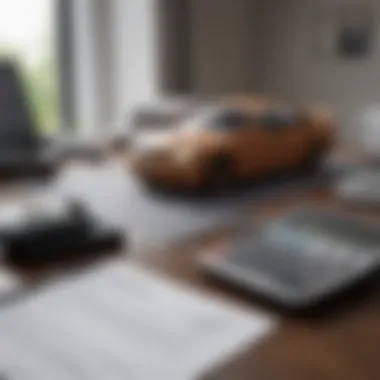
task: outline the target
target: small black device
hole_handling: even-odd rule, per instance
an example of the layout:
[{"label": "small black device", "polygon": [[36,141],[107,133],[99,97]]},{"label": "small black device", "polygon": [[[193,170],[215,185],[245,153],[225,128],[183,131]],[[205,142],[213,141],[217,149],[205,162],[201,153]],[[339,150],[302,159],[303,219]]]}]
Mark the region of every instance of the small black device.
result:
[{"label": "small black device", "polygon": [[209,273],[242,289],[262,296],[288,309],[299,310],[317,306],[324,301],[344,291],[378,271],[380,267],[380,228],[375,225],[364,222],[355,218],[325,210],[301,209],[261,227],[246,231],[235,239],[229,247],[223,251],[217,250],[202,254],[199,259],[202,268]]},{"label": "small black device", "polygon": [[0,208],[0,242],[3,247],[6,259],[13,264],[26,266],[46,264],[92,254],[100,250],[117,249],[122,243],[121,235],[116,231],[98,221],[82,204],[58,197],[39,196],[23,201],[8,204]]}]

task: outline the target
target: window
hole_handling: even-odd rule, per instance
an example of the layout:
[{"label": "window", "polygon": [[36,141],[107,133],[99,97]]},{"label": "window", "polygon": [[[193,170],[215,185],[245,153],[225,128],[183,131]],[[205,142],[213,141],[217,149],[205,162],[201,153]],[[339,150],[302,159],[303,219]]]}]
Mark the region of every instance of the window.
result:
[{"label": "window", "polygon": [[284,127],[293,126],[298,124],[300,119],[298,114],[290,110],[283,110],[279,109],[277,110],[272,110],[265,113],[259,117],[259,123],[266,128],[270,129],[277,130]]},{"label": "window", "polygon": [[220,112],[220,114],[216,115],[214,121],[214,125],[217,129],[226,130],[232,130],[239,129],[243,127],[247,124],[247,119],[243,113],[239,111],[231,110],[225,110]]},{"label": "window", "polygon": [[200,112],[196,119],[196,124],[202,128],[206,128],[223,131],[233,131],[238,130],[244,127],[248,122],[248,117],[242,112],[238,110],[218,108],[219,107],[214,108],[212,107]]},{"label": "window", "polygon": [[35,111],[38,125],[44,133],[54,132],[59,124],[59,83],[57,66],[58,60],[57,54],[55,8],[57,4],[55,0],[0,0],[0,58],[12,59],[16,61],[22,69],[24,80],[32,106]]}]

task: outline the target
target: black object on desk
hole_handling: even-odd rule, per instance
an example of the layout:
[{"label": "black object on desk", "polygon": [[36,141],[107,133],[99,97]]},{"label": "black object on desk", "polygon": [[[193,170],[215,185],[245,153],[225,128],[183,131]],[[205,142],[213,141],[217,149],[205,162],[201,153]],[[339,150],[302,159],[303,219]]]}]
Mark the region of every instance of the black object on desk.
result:
[{"label": "black object on desk", "polygon": [[244,232],[224,252],[216,251],[207,252],[200,257],[201,266],[210,274],[244,290],[262,296],[283,307],[293,310],[303,310],[317,306],[332,297],[341,294],[369,277],[380,269],[380,229],[375,225],[329,211],[301,209],[260,228]]},{"label": "black object on desk", "polygon": [[68,259],[91,255],[102,250],[111,250],[119,248],[122,243],[121,235],[116,231],[106,226],[89,213],[83,205],[60,198],[41,197],[6,205],[0,208],[0,241],[3,247],[6,260],[13,264],[27,266],[48,264]]}]

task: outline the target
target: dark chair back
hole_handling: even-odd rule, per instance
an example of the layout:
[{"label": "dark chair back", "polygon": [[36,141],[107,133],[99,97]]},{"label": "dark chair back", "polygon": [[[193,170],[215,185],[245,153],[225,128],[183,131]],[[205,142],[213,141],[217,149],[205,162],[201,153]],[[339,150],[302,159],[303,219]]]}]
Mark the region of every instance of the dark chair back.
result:
[{"label": "dark chair back", "polygon": [[4,61],[0,63],[0,155],[7,152],[18,151],[28,151],[37,149],[40,144],[41,138],[32,113],[25,87],[23,86],[18,67],[13,63]]}]

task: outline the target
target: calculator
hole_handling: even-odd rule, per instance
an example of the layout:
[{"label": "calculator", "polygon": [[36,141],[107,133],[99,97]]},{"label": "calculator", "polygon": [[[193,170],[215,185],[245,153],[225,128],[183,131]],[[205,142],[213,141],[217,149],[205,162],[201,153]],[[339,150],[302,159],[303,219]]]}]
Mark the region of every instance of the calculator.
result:
[{"label": "calculator", "polygon": [[247,229],[242,233],[222,252],[217,250],[201,254],[199,258],[200,265],[206,272],[240,288],[263,296],[282,306],[293,309],[303,309],[316,306],[332,296],[337,295],[365,279],[379,270],[380,266],[380,226],[329,210],[302,209],[296,210],[281,218],[259,227]]}]

